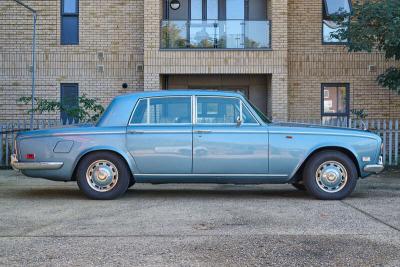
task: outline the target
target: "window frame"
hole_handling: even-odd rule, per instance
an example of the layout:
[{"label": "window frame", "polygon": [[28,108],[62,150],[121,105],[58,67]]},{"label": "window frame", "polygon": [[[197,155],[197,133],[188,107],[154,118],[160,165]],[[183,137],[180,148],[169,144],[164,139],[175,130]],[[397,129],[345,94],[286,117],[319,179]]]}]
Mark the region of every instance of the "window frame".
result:
[{"label": "window frame", "polygon": [[[64,87],[67,86],[75,87],[77,91],[77,104],[79,107],[79,84],[77,83],[60,83],[60,104],[63,104],[63,99],[62,92]],[[79,122],[79,119],[77,118],[70,117],[66,114],[65,113],[66,118],[66,125],[72,124],[78,122]],[[60,111],[60,119],[63,124],[63,115],[65,112],[64,111]],[[72,120],[72,123],[70,123],[68,122]]]},{"label": "window frame", "polygon": [[[240,118],[242,121],[242,125],[261,125],[257,118],[254,115],[252,111],[241,98],[236,97],[232,96],[222,96],[202,95],[196,95],[194,101],[194,106],[193,110],[194,114],[193,113],[194,121],[194,125],[204,125],[208,126],[212,125],[219,126],[230,126],[237,125],[237,123],[204,123],[198,122],[197,105],[198,107],[198,98],[222,98],[235,99],[239,101],[240,109],[239,114],[240,112]],[[243,107],[247,109],[248,113],[251,115],[255,122],[256,123],[245,123],[243,120]]]},{"label": "window frame", "polygon": [[[321,41],[323,45],[346,45],[350,42],[348,40],[344,41],[326,41],[324,38],[324,29],[325,21],[329,20],[329,15],[325,16],[325,12],[326,14],[328,9],[327,4],[327,0],[322,0],[322,8],[321,31]],[[353,11],[352,5],[352,1],[351,0],[347,0],[349,5],[349,13],[351,14]]]},{"label": "window frame", "polygon": [[[175,96],[171,95],[172,96],[164,96],[144,97],[140,98],[136,100],[135,106],[130,116],[128,126],[183,126],[192,125],[193,123],[193,97],[191,96],[179,95]],[[186,123],[150,123],[150,119],[149,121],[150,115],[149,108],[151,99],[158,99],[161,98],[188,98],[190,101],[190,121],[192,122]],[[141,100],[145,100],[147,103],[146,102],[147,115],[148,113],[146,120],[148,122],[142,123],[132,123],[132,120],[134,116],[134,114]]]},{"label": "window frame", "polygon": [[[76,7],[75,8],[76,11],[74,13],[68,12],[64,12],[64,4],[65,0],[61,0],[60,17],[60,44],[63,45],[79,45],[80,40],[80,36],[79,32],[80,28],[79,17],[79,0],[75,0]],[[72,42],[63,38],[64,25],[63,20],[64,17],[76,18],[77,20],[77,37],[76,42]]]},{"label": "window frame", "polygon": [[[321,119],[324,117],[345,117],[348,119],[350,115],[350,83],[322,83],[321,86]],[[325,113],[325,109],[324,102],[325,98],[323,97],[325,96],[324,92],[326,87],[345,87],[346,91],[346,95],[345,100],[346,101],[345,106],[346,112],[342,113],[337,112],[335,113]]]}]

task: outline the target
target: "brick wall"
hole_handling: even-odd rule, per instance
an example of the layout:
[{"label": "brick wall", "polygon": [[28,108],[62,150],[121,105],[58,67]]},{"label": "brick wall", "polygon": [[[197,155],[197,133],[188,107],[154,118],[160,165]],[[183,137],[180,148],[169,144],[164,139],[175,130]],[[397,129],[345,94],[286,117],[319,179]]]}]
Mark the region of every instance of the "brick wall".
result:
[{"label": "brick wall", "polygon": [[[143,73],[138,66],[143,66],[143,5],[142,1],[122,0],[105,1],[80,0],[80,13],[79,17],[80,37],[80,45],[60,45],[60,0],[27,0],[23,2],[38,10],[37,41],[37,96],[59,99],[60,89],[60,83],[79,83],[80,94],[86,94],[91,97],[97,97],[105,106],[116,95],[136,90],[143,90]],[[17,103],[17,99],[22,96],[29,96],[31,91],[31,74],[30,69],[31,61],[32,21],[30,13],[12,1],[6,0],[0,2],[0,121],[18,118],[27,118],[26,112],[29,107]],[[128,89],[122,89],[122,83],[128,83]],[[99,71],[99,65],[104,66],[104,71]],[[58,115],[50,115],[46,117],[58,117]],[[103,57],[98,53],[103,51]]]},{"label": "brick wall", "polygon": [[[272,50],[252,51],[219,51],[215,50],[203,51],[182,51],[160,50],[160,24],[162,9],[162,0],[96,0],[80,0],[80,44],[76,46],[60,46],[60,0],[25,0],[24,2],[38,10],[37,96],[59,99],[60,83],[79,83],[80,93],[99,98],[103,104],[107,104],[114,96],[136,90],[153,90],[161,88],[161,76],[167,74],[264,74],[271,78],[266,102],[268,111],[275,119],[285,119],[320,118],[321,105],[320,101],[321,83],[336,82],[350,82],[350,96],[351,108],[366,109],[371,118],[400,117],[400,97],[377,85],[375,77],[394,62],[386,62],[381,54],[348,53],[343,45],[321,45],[322,0],[267,0],[268,16],[272,23]],[[15,102],[20,96],[29,96],[31,83],[30,77],[32,20],[29,12],[12,1],[0,1],[0,121],[10,119],[27,117],[26,111],[29,107]],[[376,72],[369,72],[368,65],[376,65]],[[128,89],[121,89],[124,82],[128,83]],[[99,65],[104,66],[104,72],[99,71]],[[104,58],[99,56],[99,52],[103,52]],[[140,66],[145,66],[142,72]]]},{"label": "brick wall", "polygon": [[[350,109],[365,109],[371,118],[400,118],[400,97],[379,86],[376,81],[376,76],[393,63],[385,60],[381,54],[375,53],[348,53],[346,47],[342,45],[322,45],[322,2],[318,0],[311,1],[301,0],[289,0],[289,51],[288,61],[289,69],[289,114],[291,119],[301,119],[305,117],[319,120],[321,111],[321,83],[350,83]],[[376,71],[371,73],[368,69],[369,65],[376,65]]]}]

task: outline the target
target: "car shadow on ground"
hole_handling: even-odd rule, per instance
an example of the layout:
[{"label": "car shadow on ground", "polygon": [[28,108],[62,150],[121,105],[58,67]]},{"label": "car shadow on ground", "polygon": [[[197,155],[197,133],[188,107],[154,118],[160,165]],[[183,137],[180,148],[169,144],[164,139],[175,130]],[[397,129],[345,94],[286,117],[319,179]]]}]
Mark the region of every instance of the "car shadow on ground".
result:
[{"label": "car shadow on ground", "polygon": [[[244,200],[249,199],[253,200],[258,199],[260,200],[285,198],[290,199],[311,199],[313,198],[303,191],[299,191],[288,186],[288,189],[255,189],[251,188],[247,189],[240,188],[218,189],[220,188],[215,189],[177,188],[162,188],[158,187],[153,189],[149,188],[130,188],[122,197],[118,198],[122,200],[133,199],[144,199],[148,200],[155,199],[169,199],[174,200],[181,199],[182,201],[203,199],[206,200],[210,200],[218,198],[223,199],[240,199]],[[2,199],[6,198],[31,199],[45,199],[72,200],[70,199],[83,200],[87,198],[76,188],[62,188],[52,187],[50,188],[35,188],[17,189],[14,193],[10,192],[7,194],[2,196]]]}]

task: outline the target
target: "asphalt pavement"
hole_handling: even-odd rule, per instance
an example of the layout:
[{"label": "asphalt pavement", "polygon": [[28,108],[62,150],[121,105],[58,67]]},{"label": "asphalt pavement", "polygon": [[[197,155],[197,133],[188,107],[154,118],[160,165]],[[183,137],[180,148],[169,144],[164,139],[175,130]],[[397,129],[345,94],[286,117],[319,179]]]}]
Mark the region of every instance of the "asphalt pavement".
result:
[{"label": "asphalt pavement", "polygon": [[53,182],[41,179],[27,178],[16,172],[1,170],[0,175],[0,265],[61,266],[108,266],[112,265],[147,266],[372,266],[400,266],[400,172],[395,170],[359,181],[356,191],[347,199],[340,201],[317,201],[306,193],[298,191],[289,185],[236,186],[232,185],[156,185],[138,184],[131,188],[122,198],[112,201],[95,201],[86,199],[74,183]]}]

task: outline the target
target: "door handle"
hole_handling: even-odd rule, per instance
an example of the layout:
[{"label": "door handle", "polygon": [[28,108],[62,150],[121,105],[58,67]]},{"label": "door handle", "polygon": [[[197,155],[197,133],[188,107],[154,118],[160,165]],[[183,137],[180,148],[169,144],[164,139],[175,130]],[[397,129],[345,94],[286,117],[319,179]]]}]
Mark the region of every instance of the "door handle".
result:
[{"label": "door handle", "polygon": [[213,131],[209,130],[196,130],[193,132],[200,134],[210,133]]},{"label": "door handle", "polygon": [[142,131],[132,130],[128,130],[127,133],[130,134],[143,134],[146,132]]}]

